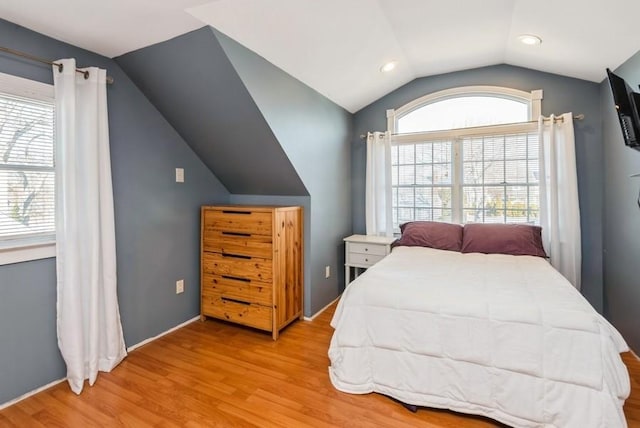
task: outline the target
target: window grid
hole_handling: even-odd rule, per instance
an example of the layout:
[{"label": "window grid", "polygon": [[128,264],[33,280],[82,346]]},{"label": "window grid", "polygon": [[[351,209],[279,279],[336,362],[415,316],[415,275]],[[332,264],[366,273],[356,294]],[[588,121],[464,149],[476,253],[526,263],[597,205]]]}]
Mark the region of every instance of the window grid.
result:
[{"label": "window grid", "polygon": [[[392,146],[393,223],[395,231],[406,221],[423,220],[472,222],[539,223],[538,162],[538,135],[532,131],[517,134],[467,137],[448,141],[435,141],[396,145]],[[436,167],[446,167],[446,182],[438,182],[435,171]],[[418,150],[424,151],[428,147],[430,163],[424,160],[418,161]],[[446,162],[442,162],[442,147],[437,158],[435,147],[446,144]],[[458,184],[459,192],[454,187],[453,176],[462,178]],[[401,176],[401,167],[412,172],[406,177]],[[419,191],[428,196],[420,200]],[[441,195],[449,196],[445,204]],[[420,172],[420,167],[427,169]],[[472,170],[479,167],[480,171]]]},{"label": "window grid", "polygon": [[54,111],[53,100],[47,101],[28,98],[0,92],[0,243],[29,238],[53,237],[55,233],[55,188],[54,145],[53,135],[54,129]]},{"label": "window grid", "polygon": [[[533,133],[525,133],[495,137],[483,137],[462,140],[463,151],[474,143],[480,142],[482,147],[480,162],[477,157],[470,161],[468,154],[463,154],[463,168],[465,172],[469,170],[468,164],[482,162],[482,179],[478,182],[473,182],[467,174],[463,180],[463,195],[468,196],[473,188],[480,189],[481,197],[479,203],[476,199],[470,204],[469,198],[463,198],[463,222],[497,222],[510,223],[517,222],[536,223],[538,219],[538,195],[538,185],[536,176],[537,168],[533,169],[531,165],[537,165],[537,135]],[[500,157],[492,156],[487,156],[487,141],[495,143],[496,138],[500,138],[501,152]],[[500,181],[496,181],[494,177],[487,177],[487,173],[496,163],[500,165]],[[496,191],[501,188],[501,197],[487,198],[491,190]],[[509,165],[515,167],[515,174],[509,175]],[[509,157],[508,151],[517,152]],[[475,218],[468,217],[475,212]]]},{"label": "window grid", "polygon": [[[432,142],[392,146],[392,208],[394,228],[407,221],[416,220],[428,220],[451,221],[453,212],[451,206],[452,183],[452,151],[453,147],[451,141],[436,141]],[[405,171],[412,170],[408,177],[401,174],[403,167]]]}]

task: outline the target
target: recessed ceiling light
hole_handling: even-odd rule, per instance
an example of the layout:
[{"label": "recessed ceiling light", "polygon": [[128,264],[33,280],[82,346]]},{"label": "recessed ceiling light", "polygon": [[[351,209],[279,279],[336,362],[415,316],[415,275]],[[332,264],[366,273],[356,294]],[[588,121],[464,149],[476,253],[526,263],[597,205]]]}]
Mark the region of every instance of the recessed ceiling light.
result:
[{"label": "recessed ceiling light", "polygon": [[389,72],[395,69],[397,65],[397,61],[392,61],[385,63],[380,69],[380,71],[384,73]]},{"label": "recessed ceiling light", "polygon": [[535,45],[539,45],[542,43],[542,39],[539,37],[535,35],[528,34],[524,34],[519,36],[518,35],[518,40],[522,43],[526,45],[534,46]]}]

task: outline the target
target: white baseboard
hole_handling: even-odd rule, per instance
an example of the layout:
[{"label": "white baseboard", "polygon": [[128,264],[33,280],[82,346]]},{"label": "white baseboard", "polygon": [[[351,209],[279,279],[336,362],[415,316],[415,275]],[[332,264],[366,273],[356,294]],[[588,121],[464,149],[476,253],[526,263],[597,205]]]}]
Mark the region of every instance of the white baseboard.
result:
[{"label": "white baseboard", "polygon": [[172,328],[153,337],[144,340],[127,348],[127,352],[130,352],[161,337],[173,332],[191,323],[200,319],[200,316],[197,316],[184,322]]},{"label": "white baseboard", "polygon": [[328,308],[340,299],[341,295],[339,295],[339,296],[324,307],[316,313],[310,317],[303,317],[303,320],[306,321],[312,321],[321,314]]},{"label": "white baseboard", "polygon": [[[67,380],[63,378],[28,392],[12,400],[0,405],[0,411],[19,402],[36,394]],[[138,348],[159,338],[183,327],[191,323],[200,319],[201,317],[197,316],[153,337],[149,338],[127,348],[127,352],[130,352]]]},{"label": "white baseboard", "polygon": [[67,380],[63,378],[54,381],[50,383],[38,388],[28,392],[12,400],[0,405],[0,411],[15,404],[34,395],[54,386]]},{"label": "white baseboard", "polygon": [[640,357],[631,349],[630,348],[630,353],[638,360],[640,361]]}]

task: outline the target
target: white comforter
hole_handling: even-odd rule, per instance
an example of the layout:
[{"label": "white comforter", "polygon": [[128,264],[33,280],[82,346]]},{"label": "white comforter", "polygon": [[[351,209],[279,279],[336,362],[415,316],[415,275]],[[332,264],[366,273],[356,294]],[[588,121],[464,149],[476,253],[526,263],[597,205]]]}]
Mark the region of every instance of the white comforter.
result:
[{"label": "white comforter", "polygon": [[626,427],[622,406],[630,391],[628,372],[618,353],[629,350],[621,335],[587,303],[578,291],[542,258],[527,256],[468,254],[415,247],[398,247],[389,255],[350,284],[341,299],[331,324],[335,329],[329,352],[331,382],[340,391],[358,394],[376,392],[390,396],[409,404],[449,409],[461,412],[483,415],[516,427]]}]

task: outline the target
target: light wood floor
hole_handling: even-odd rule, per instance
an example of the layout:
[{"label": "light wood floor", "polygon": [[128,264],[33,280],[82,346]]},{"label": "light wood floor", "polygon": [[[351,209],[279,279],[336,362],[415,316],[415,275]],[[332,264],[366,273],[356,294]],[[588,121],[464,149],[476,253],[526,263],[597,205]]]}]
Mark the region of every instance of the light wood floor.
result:
[{"label": "light wood floor", "polygon": [[[109,374],[101,374],[93,387],[87,387],[81,396],[75,396],[64,382],[0,412],[0,427],[31,427],[156,426],[167,427],[236,426],[337,427],[341,426],[378,427],[495,427],[501,425],[491,420],[444,411],[421,409],[414,415],[397,403],[378,394],[352,395],[337,392],[329,382],[327,370],[329,363],[327,351],[332,331],[329,325],[334,306],[312,322],[298,321],[285,330],[276,343],[272,341],[270,335],[215,321],[197,322],[132,352],[122,364]],[[624,358],[632,377],[632,394],[624,408],[630,427],[640,427],[640,362],[627,353]]]}]

